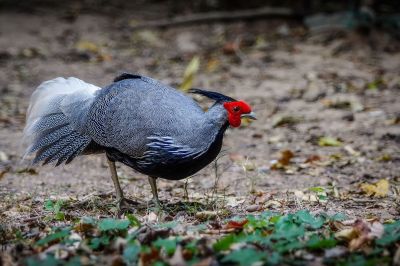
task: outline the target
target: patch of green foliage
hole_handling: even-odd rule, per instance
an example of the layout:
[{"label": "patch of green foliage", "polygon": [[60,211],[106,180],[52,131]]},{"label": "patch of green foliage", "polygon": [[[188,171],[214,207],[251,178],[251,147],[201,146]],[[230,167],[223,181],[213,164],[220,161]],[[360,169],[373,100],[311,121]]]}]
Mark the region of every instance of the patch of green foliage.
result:
[{"label": "patch of green foliage", "polygon": [[[141,225],[139,219],[132,215],[127,215],[127,219],[97,219],[86,217],[68,226],[53,228],[48,235],[36,241],[34,247],[49,247],[57,243],[63,249],[76,248],[75,254],[62,259],[57,257],[57,251],[50,249],[40,256],[33,256],[26,260],[26,265],[80,265],[83,257],[90,258],[90,264],[96,264],[95,257],[100,254],[113,254],[120,257],[126,265],[135,265],[139,263],[146,265],[168,265],[169,260],[180,252],[188,265],[198,262],[212,255],[221,265],[299,265],[306,264],[310,258],[317,258],[327,265],[390,265],[400,241],[400,221],[384,225],[384,232],[381,238],[372,241],[366,253],[362,249],[352,252],[347,248],[346,255],[324,256],[327,252],[336,248],[345,249],[347,244],[341,240],[335,238],[335,233],[332,229],[332,223],[346,219],[342,213],[331,216],[324,214],[315,215],[306,210],[301,210],[295,213],[281,214],[267,211],[259,215],[251,215],[241,218],[245,223],[234,230],[230,233],[219,236],[217,240],[211,240],[204,237],[194,237],[192,230],[190,235],[179,235],[173,230],[180,225],[176,221],[157,225]],[[123,245],[115,248],[117,240],[122,238]],[[75,234],[79,234],[81,238],[71,237]],[[206,227],[198,227],[201,232]],[[81,249],[81,245],[90,249]],[[48,204],[55,210],[55,205]],[[162,230],[162,234],[156,230]]]},{"label": "patch of green foliage", "polygon": [[65,219],[65,214],[61,210],[64,204],[65,203],[61,200],[54,201],[50,200],[46,200],[44,204],[44,209],[47,211],[49,211],[53,214],[50,216],[48,216],[48,219],[53,220],[61,221]]}]

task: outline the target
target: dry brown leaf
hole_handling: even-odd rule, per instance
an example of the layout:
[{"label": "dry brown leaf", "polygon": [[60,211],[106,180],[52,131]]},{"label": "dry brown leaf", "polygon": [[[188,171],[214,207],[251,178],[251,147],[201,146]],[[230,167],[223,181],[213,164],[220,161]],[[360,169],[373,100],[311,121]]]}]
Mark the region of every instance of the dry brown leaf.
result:
[{"label": "dry brown leaf", "polygon": [[306,160],[305,163],[312,163],[316,161],[320,161],[321,159],[322,158],[318,155],[313,155],[309,156]]},{"label": "dry brown leaf", "polygon": [[200,220],[205,220],[212,219],[216,217],[218,213],[215,211],[200,211],[202,212],[197,212],[195,215],[196,218]]},{"label": "dry brown leaf", "polygon": [[151,265],[159,259],[160,255],[158,250],[154,248],[152,248],[150,253],[145,253],[143,251],[140,255],[140,261],[141,265]]},{"label": "dry brown leaf", "polygon": [[232,229],[230,228],[237,229],[242,229],[245,224],[247,224],[248,220],[246,219],[242,221],[228,221],[228,222],[225,226],[226,229]]},{"label": "dry brown leaf", "polygon": [[271,166],[271,169],[274,170],[285,168],[285,166],[289,165],[290,161],[294,156],[294,153],[290,150],[285,150],[281,151],[281,156],[278,161]]},{"label": "dry brown leaf", "polygon": [[377,182],[373,184],[365,183],[361,184],[361,189],[367,196],[382,197],[386,197],[389,191],[389,185],[390,187],[388,180],[384,179],[382,179]]},{"label": "dry brown leaf", "polygon": [[228,42],[224,44],[223,49],[223,53],[225,54],[232,55],[230,54],[235,54],[236,52],[239,48],[239,43],[235,42]]},{"label": "dry brown leaf", "polygon": [[292,151],[288,150],[285,150],[281,152],[281,158],[279,159],[279,163],[281,163],[283,165],[287,165],[291,162],[289,161],[294,157],[294,153]]},{"label": "dry brown leaf", "polygon": [[344,240],[348,242],[348,246],[351,251],[359,250],[364,246],[369,244],[373,239],[378,239],[382,236],[384,232],[384,228],[382,224],[376,221],[368,222],[364,220],[358,219],[354,222],[352,227],[345,228],[334,235],[338,239]]}]

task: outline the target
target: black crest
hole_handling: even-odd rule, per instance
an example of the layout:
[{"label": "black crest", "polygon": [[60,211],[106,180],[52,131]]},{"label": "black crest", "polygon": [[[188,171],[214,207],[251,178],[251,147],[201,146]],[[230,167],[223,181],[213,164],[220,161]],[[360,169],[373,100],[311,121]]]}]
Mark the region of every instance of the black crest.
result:
[{"label": "black crest", "polygon": [[230,102],[237,101],[237,100],[223,94],[211,91],[204,90],[196,88],[193,88],[188,91],[191,93],[198,94],[209,98],[216,101],[217,102]]},{"label": "black crest", "polygon": [[127,79],[138,79],[142,77],[140,75],[128,73],[125,72],[121,74],[114,79],[114,82],[116,82]]}]

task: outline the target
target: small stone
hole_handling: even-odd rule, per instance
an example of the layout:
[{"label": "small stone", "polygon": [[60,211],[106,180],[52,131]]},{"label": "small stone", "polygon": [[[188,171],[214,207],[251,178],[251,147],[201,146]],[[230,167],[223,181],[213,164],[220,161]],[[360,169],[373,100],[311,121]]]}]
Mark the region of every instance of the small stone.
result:
[{"label": "small stone", "polygon": [[4,162],[9,160],[8,156],[5,152],[1,151],[0,152],[0,162]]},{"label": "small stone", "polygon": [[259,211],[263,209],[262,208],[260,205],[254,204],[255,205],[251,205],[246,208],[246,211],[251,212]]}]

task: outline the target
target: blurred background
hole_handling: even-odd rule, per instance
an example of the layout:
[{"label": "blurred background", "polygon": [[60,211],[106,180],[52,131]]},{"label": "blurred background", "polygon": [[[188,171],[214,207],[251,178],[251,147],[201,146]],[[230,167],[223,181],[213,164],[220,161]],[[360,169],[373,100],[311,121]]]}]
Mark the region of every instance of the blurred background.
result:
[{"label": "blurred background", "polygon": [[[400,41],[400,6],[397,1],[328,1],[306,0],[301,1],[221,0],[165,1],[106,1],[102,0],[70,1],[35,0],[31,1],[0,0],[0,193],[4,198],[25,200],[26,195],[35,195],[38,201],[52,195],[82,196],[95,191],[106,192],[113,189],[103,157],[89,157],[74,161],[72,166],[57,168],[29,168],[19,163],[23,148],[20,142],[30,94],[41,82],[60,76],[74,76],[100,86],[107,86],[120,72],[131,72],[150,76],[184,91],[191,87],[199,87],[217,91],[250,102],[260,119],[250,124],[245,122],[240,129],[228,131],[225,140],[224,156],[220,161],[218,189],[238,196],[259,190],[268,190],[272,193],[285,197],[281,191],[298,190],[314,186],[336,186],[343,192],[359,191],[358,183],[373,182],[385,178],[398,183],[400,160]],[[145,178],[124,167],[119,166],[123,184],[128,197],[150,198],[150,189]],[[203,195],[215,185],[214,170],[210,167],[189,180],[189,196]],[[161,198],[182,197],[183,182],[160,182]],[[399,215],[395,208],[385,204],[386,215]],[[348,204],[335,207],[363,211],[358,205]],[[370,211],[383,212],[378,205]],[[3,201],[4,208],[12,208]]]}]

